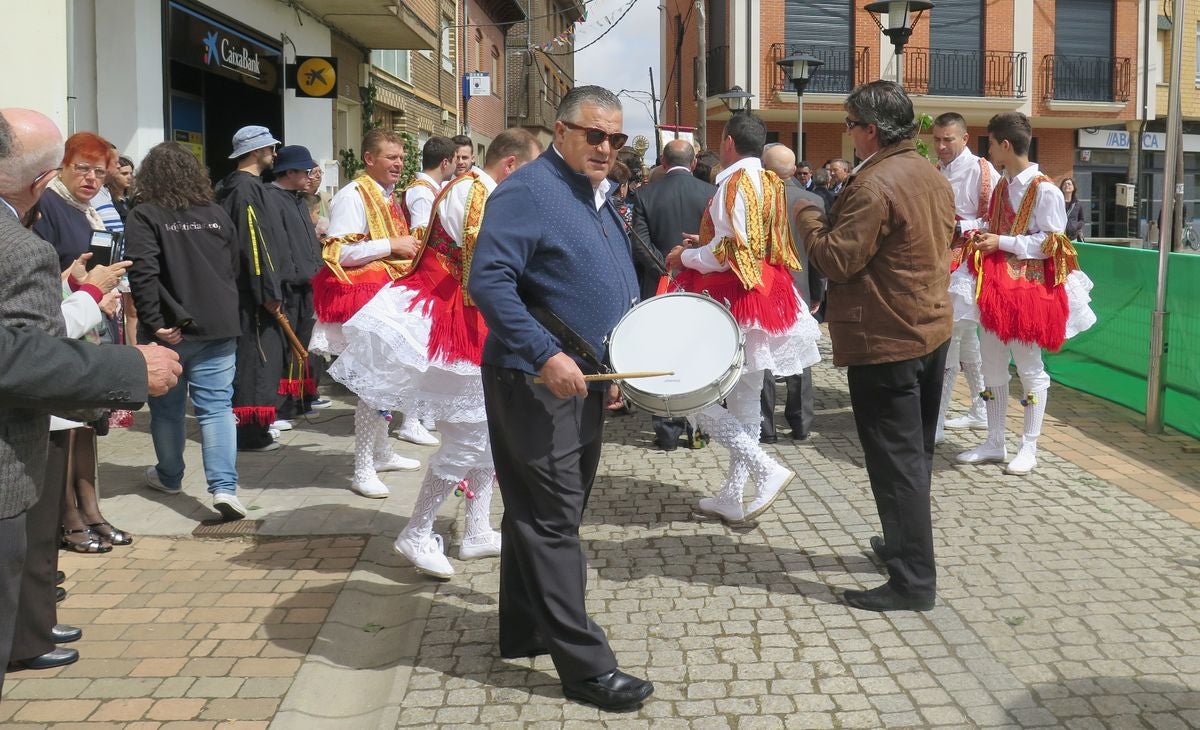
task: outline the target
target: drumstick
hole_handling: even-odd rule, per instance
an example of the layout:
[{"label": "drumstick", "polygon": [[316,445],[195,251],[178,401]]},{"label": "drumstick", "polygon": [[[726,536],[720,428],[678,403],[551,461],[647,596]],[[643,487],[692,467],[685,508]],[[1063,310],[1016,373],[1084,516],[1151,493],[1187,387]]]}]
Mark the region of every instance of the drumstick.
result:
[{"label": "drumstick", "polygon": [[[583,375],[585,382],[590,382],[655,377],[675,375],[675,371],[634,371],[636,372],[618,373],[604,373]],[[534,383],[543,385],[544,381],[542,377],[535,377]]]}]

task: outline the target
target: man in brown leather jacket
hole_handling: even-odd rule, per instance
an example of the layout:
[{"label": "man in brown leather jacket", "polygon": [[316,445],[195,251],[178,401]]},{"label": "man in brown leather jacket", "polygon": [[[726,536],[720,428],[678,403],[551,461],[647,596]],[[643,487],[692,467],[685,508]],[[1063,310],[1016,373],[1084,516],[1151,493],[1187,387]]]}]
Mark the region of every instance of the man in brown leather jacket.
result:
[{"label": "man in brown leather jacket", "polygon": [[946,353],[953,327],[947,291],[949,243],[953,237],[954,201],[952,189],[933,164],[919,154],[911,140],[917,129],[912,104],[900,86],[889,81],[877,81],[858,87],[845,101],[847,131],[862,162],[851,174],[826,219],[815,206],[801,202],[795,209],[797,235],[805,242],[810,261],[828,278],[827,311],[835,365],[847,366],[850,395],[867,468],[883,530],[883,539],[873,537],[870,546],[886,564],[890,578],[885,585],[866,591],[845,591],[844,600],[852,607],[875,611],[931,609],[935,602],[936,584],[930,506],[930,487],[935,434]]}]

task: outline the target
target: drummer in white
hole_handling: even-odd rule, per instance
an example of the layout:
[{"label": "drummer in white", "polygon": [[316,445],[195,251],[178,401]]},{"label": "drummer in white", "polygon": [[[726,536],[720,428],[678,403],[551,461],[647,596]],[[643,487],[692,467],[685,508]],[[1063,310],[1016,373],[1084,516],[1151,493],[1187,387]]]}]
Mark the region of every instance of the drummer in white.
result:
[{"label": "drummer in white", "polygon": [[[684,271],[675,279],[687,291],[705,294],[726,305],[745,333],[745,364],[740,379],[727,398],[727,408],[715,404],[698,413],[699,424],[731,452],[729,473],[717,496],[700,500],[697,511],[733,523],[744,522],[766,511],[795,474],[768,456],[758,443],[761,425],[760,398],[764,371],[769,370],[779,377],[798,374],[821,359],[816,345],[821,332],[795,288],[790,271],[799,269],[786,208],[786,198],[781,179],[761,166],[760,156],[767,136],[762,120],[749,113],[733,116],[725,127],[720,150],[723,172],[717,177],[718,189],[703,217],[700,234],[692,248],[676,247],[667,257],[668,268]],[[743,506],[744,483],[752,474],[758,491],[749,505]]]}]

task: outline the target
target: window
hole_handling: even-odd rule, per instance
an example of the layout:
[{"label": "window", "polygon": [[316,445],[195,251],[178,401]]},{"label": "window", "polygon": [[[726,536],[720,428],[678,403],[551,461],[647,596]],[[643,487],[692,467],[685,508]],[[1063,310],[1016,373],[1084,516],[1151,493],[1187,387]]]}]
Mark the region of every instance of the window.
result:
[{"label": "window", "polygon": [[497,47],[493,45],[491,49],[491,62],[490,69],[492,94],[495,96],[500,96],[500,82],[501,84],[499,69],[499,51]]},{"label": "window", "polygon": [[453,35],[452,31],[453,21],[447,17],[443,17],[442,21],[441,42],[441,63],[443,71],[454,73],[453,52]]},{"label": "window", "polygon": [[376,50],[371,52],[371,63],[377,68],[403,81],[411,83],[409,50]]},{"label": "window", "polygon": [[477,29],[475,32],[475,68],[472,70],[484,70],[483,59],[483,35],[481,31]]},{"label": "window", "polygon": [[[1195,82],[1198,87],[1200,87],[1200,22],[1198,22],[1196,29],[1196,47],[1197,53],[1195,78]],[[1163,80],[1167,80],[1165,74],[1163,74]],[[1164,43],[1164,49],[1168,47]],[[1167,34],[1168,39],[1171,34]],[[1167,52],[1164,50],[1164,56]],[[1163,68],[1166,68],[1165,63]]]}]

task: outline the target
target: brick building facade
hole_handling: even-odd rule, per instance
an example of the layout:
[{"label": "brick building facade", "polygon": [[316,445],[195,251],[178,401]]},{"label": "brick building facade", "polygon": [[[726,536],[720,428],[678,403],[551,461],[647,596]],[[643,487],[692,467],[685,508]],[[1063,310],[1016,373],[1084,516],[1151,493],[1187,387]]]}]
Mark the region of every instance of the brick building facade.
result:
[{"label": "brick building facade", "polygon": [[507,125],[525,127],[537,136],[545,147],[552,139],[556,109],[560,100],[574,85],[574,69],[573,50],[568,46],[539,50],[538,46],[547,43],[583,17],[583,4],[578,0],[525,0],[527,18],[525,23],[514,24],[509,30],[507,41]]},{"label": "brick building facade", "polygon": [[466,0],[463,38],[466,48],[462,58],[463,73],[481,72],[489,74],[490,94],[472,97],[465,103],[466,111],[467,132],[475,142],[480,162],[487,145],[507,126],[506,103],[506,38],[511,27],[525,24],[526,16],[523,6],[518,0]]}]

